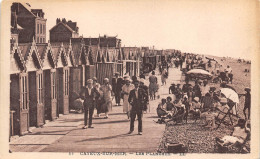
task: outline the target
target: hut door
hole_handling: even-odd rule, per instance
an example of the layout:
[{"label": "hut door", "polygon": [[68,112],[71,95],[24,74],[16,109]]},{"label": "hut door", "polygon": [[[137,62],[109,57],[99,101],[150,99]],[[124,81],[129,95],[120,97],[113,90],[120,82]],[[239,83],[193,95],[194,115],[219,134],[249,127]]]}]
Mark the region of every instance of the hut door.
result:
[{"label": "hut door", "polygon": [[20,76],[20,100],[21,98],[20,103],[20,135],[21,135],[27,131],[29,130],[29,103],[28,80],[28,75],[24,73],[21,73]]},{"label": "hut door", "polygon": [[64,80],[63,87],[63,91],[64,89],[63,93],[64,101],[63,114],[69,114],[69,70],[66,66],[64,69],[64,74],[63,79],[64,77],[63,82]]},{"label": "hut door", "polygon": [[56,76],[56,72],[55,70],[51,70],[51,118],[53,121],[56,117],[57,119],[57,89]]},{"label": "hut door", "polygon": [[44,112],[43,91],[43,74],[42,70],[36,72],[36,80],[37,96],[37,126],[40,126],[44,124]]}]

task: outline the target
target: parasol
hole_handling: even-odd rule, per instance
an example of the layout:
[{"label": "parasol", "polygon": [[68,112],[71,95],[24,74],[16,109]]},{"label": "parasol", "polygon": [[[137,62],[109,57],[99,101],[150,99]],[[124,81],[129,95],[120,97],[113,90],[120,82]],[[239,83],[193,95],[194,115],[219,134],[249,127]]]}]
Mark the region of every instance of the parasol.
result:
[{"label": "parasol", "polygon": [[239,103],[239,99],[238,95],[235,91],[230,88],[223,88],[220,90],[223,95],[227,98],[231,100],[236,103]]},{"label": "parasol", "polygon": [[194,77],[204,79],[210,79],[212,76],[210,73],[202,69],[193,69],[189,71],[185,74],[192,76],[190,77]]}]

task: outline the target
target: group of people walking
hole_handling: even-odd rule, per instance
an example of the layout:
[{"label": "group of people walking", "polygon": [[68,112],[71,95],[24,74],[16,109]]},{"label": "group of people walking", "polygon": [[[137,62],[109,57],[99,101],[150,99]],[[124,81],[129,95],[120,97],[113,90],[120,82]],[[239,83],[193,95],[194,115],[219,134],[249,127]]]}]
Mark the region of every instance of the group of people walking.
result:
[{"label": "group of people walking", "polygon": [[134,131],[134,122],[137,115],[138,121],[138,134],[142,136],[142,119],[143,111],[147,111],[147,104],[149,103],[148,92],[148,87],[144,85],[144,79],[138,79],[136,78],[132,81],[129,76],[125,75],[123,79],[120,77],[118,71],[112,79],[112,85],[109,84],[109,79],[106,77],[103,81],[104,84],[100,86],[95,77],[92,79],[87,79],[86,86],[82,88],[82,90],[80,94],[80,98],[84,100],[83,104],[84,106],[84,125],[82,129],[93,128],[92,123],[92,119],[94,114],[94,109],[97,109],[97,115],[99,118],[101,113],[105,113],[105,119],[109,118],[108,117],[108,113],[112,110],[112,97],[115,96],[116,106],[121,106],[121,97],[123,100],[123,113],[127,113],[128,120],[130,120],[130,129],[129,134]]},{"label": "group of people walking", "polygon": [[[107,119],[108,117],[108,112],[112,110],[112,98],[111,94],[112,92],[112,88],[110,84],[109,83],[109,79],[107,78],[104,79],[104,83],[101,87],[99,83],[97,83],[97,79],[95,77],[92,79],[88,79],[86,83],[86,86],[82,88],[82,90],[80,94],[80,98],[84,100],[83,104],[84,108],[84,129],[89,128],[93,128],[92,125],[92,120],[95,107],[97,110],[97,115],[99,118],[101,113],[105,113],[105,117],[103,118]],[[89,121],[89,122],[86,121],[90,120]],[[88,128],[87,126],[88,124]]]}]

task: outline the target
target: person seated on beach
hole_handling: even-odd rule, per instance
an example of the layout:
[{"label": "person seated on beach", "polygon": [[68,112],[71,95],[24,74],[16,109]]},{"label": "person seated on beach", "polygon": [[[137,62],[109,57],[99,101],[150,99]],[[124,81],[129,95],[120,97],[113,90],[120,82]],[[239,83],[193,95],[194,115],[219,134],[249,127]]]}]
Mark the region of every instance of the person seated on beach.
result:
[{"label": "person seated on beach", "polygon": [[212,108],[213,106],[213,99],[210,94],[211,93],[206,93],[204,98],[202,100],[202,108],[203,108],[202,112],[206,111],[207,110]]},{"label": "person seated on beach", "polygon": [[223,113],[219,113],[217,117],[219,118],[217,119],[222,119],[224,117],[225,113],[227,113],[229,109],[229,107],[227,103],[228,103],[228,102],[227,98],[220,98],[220,102],[218,103],[221,103],[216,105],[216,110],[220,111],[221,112]]},{"label": "person seated on beach", "polygon": [[163,98],[161,99],[161,103],[158,104],[157,110],[157,114],[159,117],[163,116],[167,114],[167,108],[166,110],[167,107],[166,100],[167,99]]},{"label": "person seated on beach", "polygon": [[176,98],[176,99],[173,103],[174,106],[177,110],[178,112],[179,108],[181,108],[182,102],[181,98]]},{"label": "person seated on beach", "polygon": [[244,119],[239,119],[237,125],[234,126],[233,131],[230,136],[225,136],[222,138],[220,138],[216,137],[216,142],[221,145],[224,146],[235,145],[239,144],[243,144],[243,143],[246,139],[249,133],[250,133],[250,129],[246,127],[246,120]]},{"label": "person seated on beach", "polygon": [[[171,117],[170,116],[171,120],[176,120],[182,116],[184,115],[185,111],[185,105],[184,104],[180,104],[182,105],[180,106],[175,114],[174,115],[173,113]],[[168,117],[171,115],[170,113],[169,115],[168,113]]]},{"label": "person seated on beach", "polygon": [[204,118],[205,120],[205,124],[201,126],[210,127],[212,129],[216,128],[215,127],[215,118],[217,115],[217,114],[214,107],[210,107],[212,108],[207,108],[205,112],[201,113],[201,118]]},{"label": "person seated on beach", "polygon": [[199,117],[200,119],[201,112],[200,108],[201,110],[201,103],[199,101],[199,97],[195,97],[193,102],[192,103],[190,108],[190,112],[192,113],[195,120],[196,121]]},{"label": "person seated on beach", "polygon": [[166,110],[169,111],[173,110],[174,106],[172,102],[172,98],[169,96],[165,99],[167,100],[166,103]]},{"label": "person seated on beach", "polygon": [[169,88],[169,94],[174,94],[175,90],[175,84],[173,82]]}]

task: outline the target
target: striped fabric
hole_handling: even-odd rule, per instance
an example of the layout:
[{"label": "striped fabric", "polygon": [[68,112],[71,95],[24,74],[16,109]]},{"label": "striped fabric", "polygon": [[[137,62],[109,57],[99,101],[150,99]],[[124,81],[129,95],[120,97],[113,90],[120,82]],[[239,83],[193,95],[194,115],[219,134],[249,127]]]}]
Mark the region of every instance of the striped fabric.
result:
[{"label": "striped fabric", "polygon": [[103,82],[104,78],[108,78],[111,85],[112,79],[113,78],[115,71],[116,73],[116,64],[114,63],[96,63],[96,70],[99,70],[96,73],[96,78],[97,76],[98,83],[103,84]]}]

